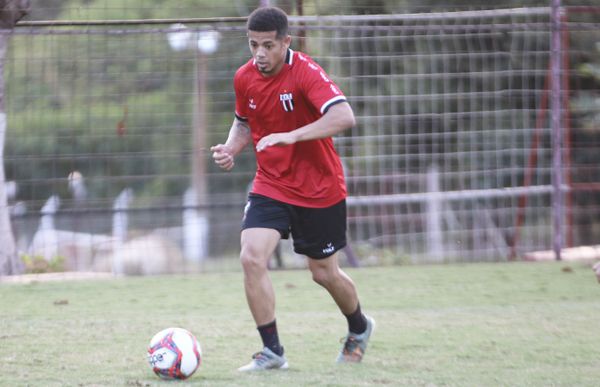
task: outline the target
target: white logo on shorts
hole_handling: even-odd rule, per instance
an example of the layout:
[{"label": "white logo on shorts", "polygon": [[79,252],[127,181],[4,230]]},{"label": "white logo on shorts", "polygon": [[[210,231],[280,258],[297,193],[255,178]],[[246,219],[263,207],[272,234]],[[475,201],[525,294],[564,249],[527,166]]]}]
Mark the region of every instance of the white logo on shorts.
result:
[{"label": "white logo on shorts", "polygon": [[247,213],[249,209],[251,204],[250,200],[248,200],[244,208],[243,219],[244,220],[246,219]]},{"label": "white logo on shorts", "polygon": [[322,250],[323,253],[328,254],[333,253],[335,250],[335,248],[331,242],[329,243],[327,243],[327,247],[323,249]]}]

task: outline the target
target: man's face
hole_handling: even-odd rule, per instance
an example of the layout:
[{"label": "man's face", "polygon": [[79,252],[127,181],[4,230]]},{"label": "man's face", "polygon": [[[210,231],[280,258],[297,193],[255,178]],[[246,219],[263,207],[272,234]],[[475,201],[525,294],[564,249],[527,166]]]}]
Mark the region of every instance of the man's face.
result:
[{"label": "man's face", "polygon": [[268,77],[276,75],[281,69],[284,63],[287,51],[292,39],[289,35],[281,39],[276,39],[276,31],[263,32],[253,31],[249,30],[247,34],[250,48],[253,57],[256,63],[257,68],[264,76]]}]

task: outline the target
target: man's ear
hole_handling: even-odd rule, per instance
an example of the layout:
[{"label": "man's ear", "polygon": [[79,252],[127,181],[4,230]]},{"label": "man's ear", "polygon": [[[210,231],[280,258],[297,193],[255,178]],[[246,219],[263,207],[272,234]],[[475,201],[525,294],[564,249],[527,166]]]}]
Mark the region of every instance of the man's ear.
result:
[{"label": "man's ear", "polygon": [[285,46],[287,47],[285,48],[289,48],[291,44],[291,41],[292,39],[290,35],[286,35],[286,36],[283,41]]}]

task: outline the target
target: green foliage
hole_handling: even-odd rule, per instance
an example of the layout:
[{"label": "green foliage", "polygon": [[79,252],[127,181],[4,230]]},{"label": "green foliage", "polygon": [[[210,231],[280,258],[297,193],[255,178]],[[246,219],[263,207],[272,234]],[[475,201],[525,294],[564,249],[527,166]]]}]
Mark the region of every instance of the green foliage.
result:
[{"label": "green foliage", "polygon": [[258,4],[254,0],[237,0],[233,2],[224,2],[220,3],[210,0],[65,0],[32,0],[32,12],[28,18],[32,20],[50,20],[57,19],[92,20],[146,19],[169,18],[233,16],[240,16],[240,13],[247,14]]},{"label": "green foliage", "polygon": [[65,271],[65,258],[61,256],[54,257],[49,261],[43,257],[39,256],[32,256],[25,254],[21,255],[21,259],[25,267],[25,273],[37,274],[42,273],[48,273],[61,272]]},{"label": "green foliage", "polygon": [[[44,200],[54,192],[68,197],[66,178],[71,171],[78,170],[85,176],[91,198],[110,199],[126,186],[134,188],[137,198],[181,196],[189,184],[190,162],[194,121],[196,54],[193,50],[174,52],[169,46],[165,34],[98,35],[77,34],[42,36],[14,35],[6,69],[9,123],[6,147],[6,167],[8,178],[19,181],[21,200]],[[235,16],[249,9],[250,2],[240,1],[230,5],[204,1],[122,1],[118,0],[74,1],[31,4],[35,11],[29,19],[126,19],[227,16]],[[237,64],[228,54],[217,53],[208,66],[226,70],[220,78],[207,80],[207,93],[230,90],[227,100],[228,108],[212,113],[212,98],[207,103],[209,128],[219,124],[216,132],[207,133],[207,145],[225,140],[232,118],[232,78]]]},{"label": "green foliage", "polygon": [[[189,184],[192,137],[196,56],[192,51],[172,52],[164,34],[83,35],[17,35],[12,38],[7,66],[7,108],[9,124],[5,154],[8,179],[20,181],[20,200],[43,200],[53,193],[67,195],[66,176],[76,168],[86,176],[91,198],[111,198],[127,185],[135,189],[137,198],[180,197]],[[489,154],[491,143],[496,154],[486,159],[495,165],[483,165],[478,156],[443,160],[450,173],[501,168],[511,171],[523,170],[531,137],[526,132],[516,140],[506,132],[531,128],[515,128],[515,122],[534,122],[543,89],[550,40],[548,34],[524,31],[461,35],[451,41],[436,38],[434,30],[426,36],[391,38],[388,30],[356,31],[356,39],[329,40],[337,31],[308,31],[309,51],[350,96],[360,125],[355,130],[379,129],[378,136],[396,136],[396,141],[383,141],[368,135],[347,153],[353,170],[421,172],[441,155],[462,153],[467,142],[471,153]],[[31,19],[129,19],[226,16],[247,15],[259,2],[247,0],[216,3],[210,0],[33,0]],[[599,121],[600,58],[597,31],[571,31],[570,44],[572,131],[576,143],[594,145]],[[232,79],[235,69],[248,58],[243,35],[239,32],[224,32],[219,51],[209,58],[207,145],[224,141],[231,122],[233,106]],[[465,3],[436,0],[319,1],[304,1],[305,14],[419,12],[511,6],[548,6],[546,0],[506,1],[499,5],[480,0]],[[207,154],[210,192],[243,192],[254,167],[252,155],[243,154],[244,163],[237,163],[236,173],[221,179]],[[490,188],[516,185],[522,177],[510,172],[495,179],[451,180],[442,189]],[[494,111],[493,126],[478,114],[459,119],[446,117],[444,113]],[[387,154],[419,154],[418,160],[398,165],[400,158],[372,158],[377,152]],[[574,163],[597,164],[597,151],[575,152]],[[568,15],[573,22],[597,23],[597,15]],[[390,95],[411,97],[402,103],[387,103],[380,98]],[[295,1],[273,2],[294,14]],[[438,93],[445,97],[419,101],[417,96]],[[357,194],[373,189],[366,182],[352,193]],[[591,195],[580,195],[582,203],[595,203]],[[591,1],[565,2],[565,5],[597,4]],[[444,52],[474,53],[448,58]],[[524,149],[522,157],[504,149]],[[494,60],[478,60],[478,55],[494,56]],[[125,123],[125,134],[119,134],[119,122]],[[440,136],[421,136],[423,129]],[[397,192],[411,191],[400,187],[391,187]],[[595,174],[585,181],[599,181]],[[483,91],[492,97],[476,97]]]},{"label": "green foliage", "polygon": [[576,69],[578,75],[588,82],[585,89],[580,91],[571,103],[571,109],[577,119],[575,124],[583,129],[587,134],[592,136],[597,135],[600,125],[600,95],[598,91],[600,88],[600,33],[599,33],[593,49],[587,52],[587,61],[578,65]]},{"label": "green foliage", "polygon": [[[156,60],[157,56],[169,57],[166,40],[158,48],[141,44],[134,38],[86,37],[57,38],[50,43],[34,38],[33,52],[29,52],[28,37],[16,36],[14,42],[13,65],[9,67],[8,86],[10,117],[10,131],[7,140],[7,169],[9,178],[24,180],[25,190],[35,196],[23,199],[42,199],[51,192],[64,191],[64,185],[51,183],[49,177],[63,179],[74,169],[80,170],[85,176],[92,177],[90,189],[94,197],[110,197],[125,187],[122,183],[106,184],[111,177],[152,175],[133,183],[132,189],[140,189],[142,195],[146,186],[153,187],[154,171],[161,173],[176,171],[183,175],[187,173],[188,163],[181,160],[189,152],[190,120],[193,101],[193,82],[183,82],[175,77],[193,72],[193,63],[189,59],[166,61]],[[27,181],[37,182],[37,189],[27,189]],[[26,58],[28,66],[20,66],[21,58]],[[183,181],[174,183],[180,192]],[[168,192],[162,190],[152,194],[159,196]],[[53,53],[54,60],[48,60],[49,51]],[[146,153],[146,157],[135,156]]]}]

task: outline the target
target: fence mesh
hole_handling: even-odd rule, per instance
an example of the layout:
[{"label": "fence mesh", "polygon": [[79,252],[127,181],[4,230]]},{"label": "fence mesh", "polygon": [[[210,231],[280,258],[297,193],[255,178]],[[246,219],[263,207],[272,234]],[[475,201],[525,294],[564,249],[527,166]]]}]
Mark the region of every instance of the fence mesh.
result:
[{"label": "fence mesh", "polygon": [[[357,118],[357,125],[334,139],[345,166],[349,191],[349,240],[362,259],[379,262],[476,261],[503,260],[552,247],[552,154],[549,104],[550,20],[548,7],[441,13],[292,18],[293,49],[306,51],[322,65],[348,97]],[[247,188],[256,165],[250,148],[239,156],[233,172],[223,173],[213,165],[207,147],[225,140],[233,115],[232,73],[249,58],[243,24],[217,22],[179,27],[177,38],[191,41],[177,48],[169,44],[170,26],[123,26],[54,28],[21,27],[12,38],[7,68],[7,101],[8,127],[5,163],[8,179],[16,182],[12,219],[20,249],[29,254],[61,254],[74,268],[83,269],[125,250],[142,258],[159,244],[165,253],[193,261],[235,255],[238,248],[238,231]],[[563,39],[567,43],[563,63],[564,168],[565,182],[565,241],[567,245],[593,244],[600,236],[597,157],[599,80],[597,76],[600,24],[591,15],[575,12],[564,20]],[[196,38],[207,39],[208,31],[218,31],[218,50],[205,54],[195,46]]]}]

